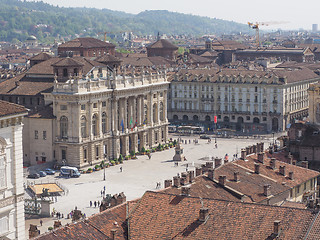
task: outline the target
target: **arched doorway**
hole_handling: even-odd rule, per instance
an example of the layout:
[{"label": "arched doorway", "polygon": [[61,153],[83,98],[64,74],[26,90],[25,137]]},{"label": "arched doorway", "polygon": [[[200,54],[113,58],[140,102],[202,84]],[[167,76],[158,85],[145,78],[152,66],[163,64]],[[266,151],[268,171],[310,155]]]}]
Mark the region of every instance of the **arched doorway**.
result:
[{"label": "arched doorway", "polygon": [[140,136],[138,133],[138,141],[137,139],[138,143],[138,150],[140,153],[141,149],[141,145]]},{"label": "arched doorway", "polygon": [[173,115],[173,120],[178,121],[176,120],[180,120],[179,119],[177,115]]},{"label": "arched doorway", "polygon": [[238,117],[237,121],[236,128],[237,131],[241,131],[242,130],[242,126],[244,121],[243,117]]},{"label": "arched doorway", "polygon": [[257,117],[256,116],[253,120],[253,123],[255,123],[259,124],[260,123],[260,119]]},{"label": "arched doorway", "polygon": [[200,118],[196,115],[193,116],[193,121],[198,121],[199,119]]},{"label": "arched doorway", "polygon": [[205,121],[210,122],[211,121],[211,117],[207,115],[205,118]]},{"label": "arched doorway", "polygon": [[183,121],[188,121],[189,120],[187,115],[184,115],[183,117]]},{"label": "arched doorway", "polygon": [[279,127],[278,118],[276,118],[276,117],[272,119],[272,131],[277,132]]},{"label": "arched doorway", "polygon": [[227,116],[224,117],[224,122],[229,122],[229,117]]},{"label": "arched doorway", "polygon": [[[123,152],[123,143],[121,137],[120,139],[120,147],[119,145],[120,149],[120,154],[124,156],[125,154]],[[117,156],[116,155],[116,157],[117,157]]]}]

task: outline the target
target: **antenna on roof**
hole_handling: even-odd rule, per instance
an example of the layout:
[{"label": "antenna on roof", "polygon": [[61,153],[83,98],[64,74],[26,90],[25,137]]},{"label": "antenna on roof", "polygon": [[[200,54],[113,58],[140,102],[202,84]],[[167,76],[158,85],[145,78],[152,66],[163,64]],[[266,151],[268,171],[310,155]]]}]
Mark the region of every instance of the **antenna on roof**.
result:
[{"label": "antenna on roof", "polygon": [[202,197],[199,197],[202,207],[203,209],[204,205],[203,202]]}]

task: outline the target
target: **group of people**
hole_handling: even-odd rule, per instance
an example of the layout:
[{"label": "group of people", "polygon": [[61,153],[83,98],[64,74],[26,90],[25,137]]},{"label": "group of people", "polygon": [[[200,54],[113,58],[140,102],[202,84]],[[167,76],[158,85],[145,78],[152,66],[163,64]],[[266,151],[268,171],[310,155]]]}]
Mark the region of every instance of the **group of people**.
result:
[{"label": "group of people", "polygon": [[100,201],[99,200],[97,201],[93,201],[95,202],[90,201],[90,203],[89,203],[91,208],[92,206],[96,207],[100,207]]},{"label": "group of people", "polygon": [[[64,218],[64,215],[59,212],[56,211],[54,207],[53,210],[51,213],[51,217],[55,217],[59,219],[62,218]],[[41,222],[40,223],[41,225]]]}]

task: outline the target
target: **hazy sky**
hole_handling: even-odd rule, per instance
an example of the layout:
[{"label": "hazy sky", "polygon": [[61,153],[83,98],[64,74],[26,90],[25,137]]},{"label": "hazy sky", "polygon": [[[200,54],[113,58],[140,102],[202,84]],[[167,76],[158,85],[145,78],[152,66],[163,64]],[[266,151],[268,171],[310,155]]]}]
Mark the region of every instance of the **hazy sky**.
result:
[{"label": "hazy sky", "polygon": [[318,23],[320,29],[320,0],[268,0],[264,1],[258,0],[196,0],[194,1],[186,0],[115,0],[111,1],[107,0],[43,0],[43,2],[66,7],[85,7],[104,8],[122,11],[130,13],[138,13],[145,10],[166,10],[203,16],[214,17],[227,20],[231,20],[242,23],[253,22],[274,22],[267,27],[260,27],[268,29],[296,29],[303,28],[310,31],[312,23]]}]

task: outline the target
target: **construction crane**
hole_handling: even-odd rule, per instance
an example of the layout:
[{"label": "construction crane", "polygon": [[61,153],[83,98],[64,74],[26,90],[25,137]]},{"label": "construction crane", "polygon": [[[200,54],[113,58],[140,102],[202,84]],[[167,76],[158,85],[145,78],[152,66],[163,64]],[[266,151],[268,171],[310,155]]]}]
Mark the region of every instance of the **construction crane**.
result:
[{"label": "construction crane", "polygon": [[259,30],[259,26],[262,25],[268,26],[270,24],[262,22],[251,23],[253,22],[248,22],[249,27],[256,30],[256,44],[258,48],[260,45]]}]

